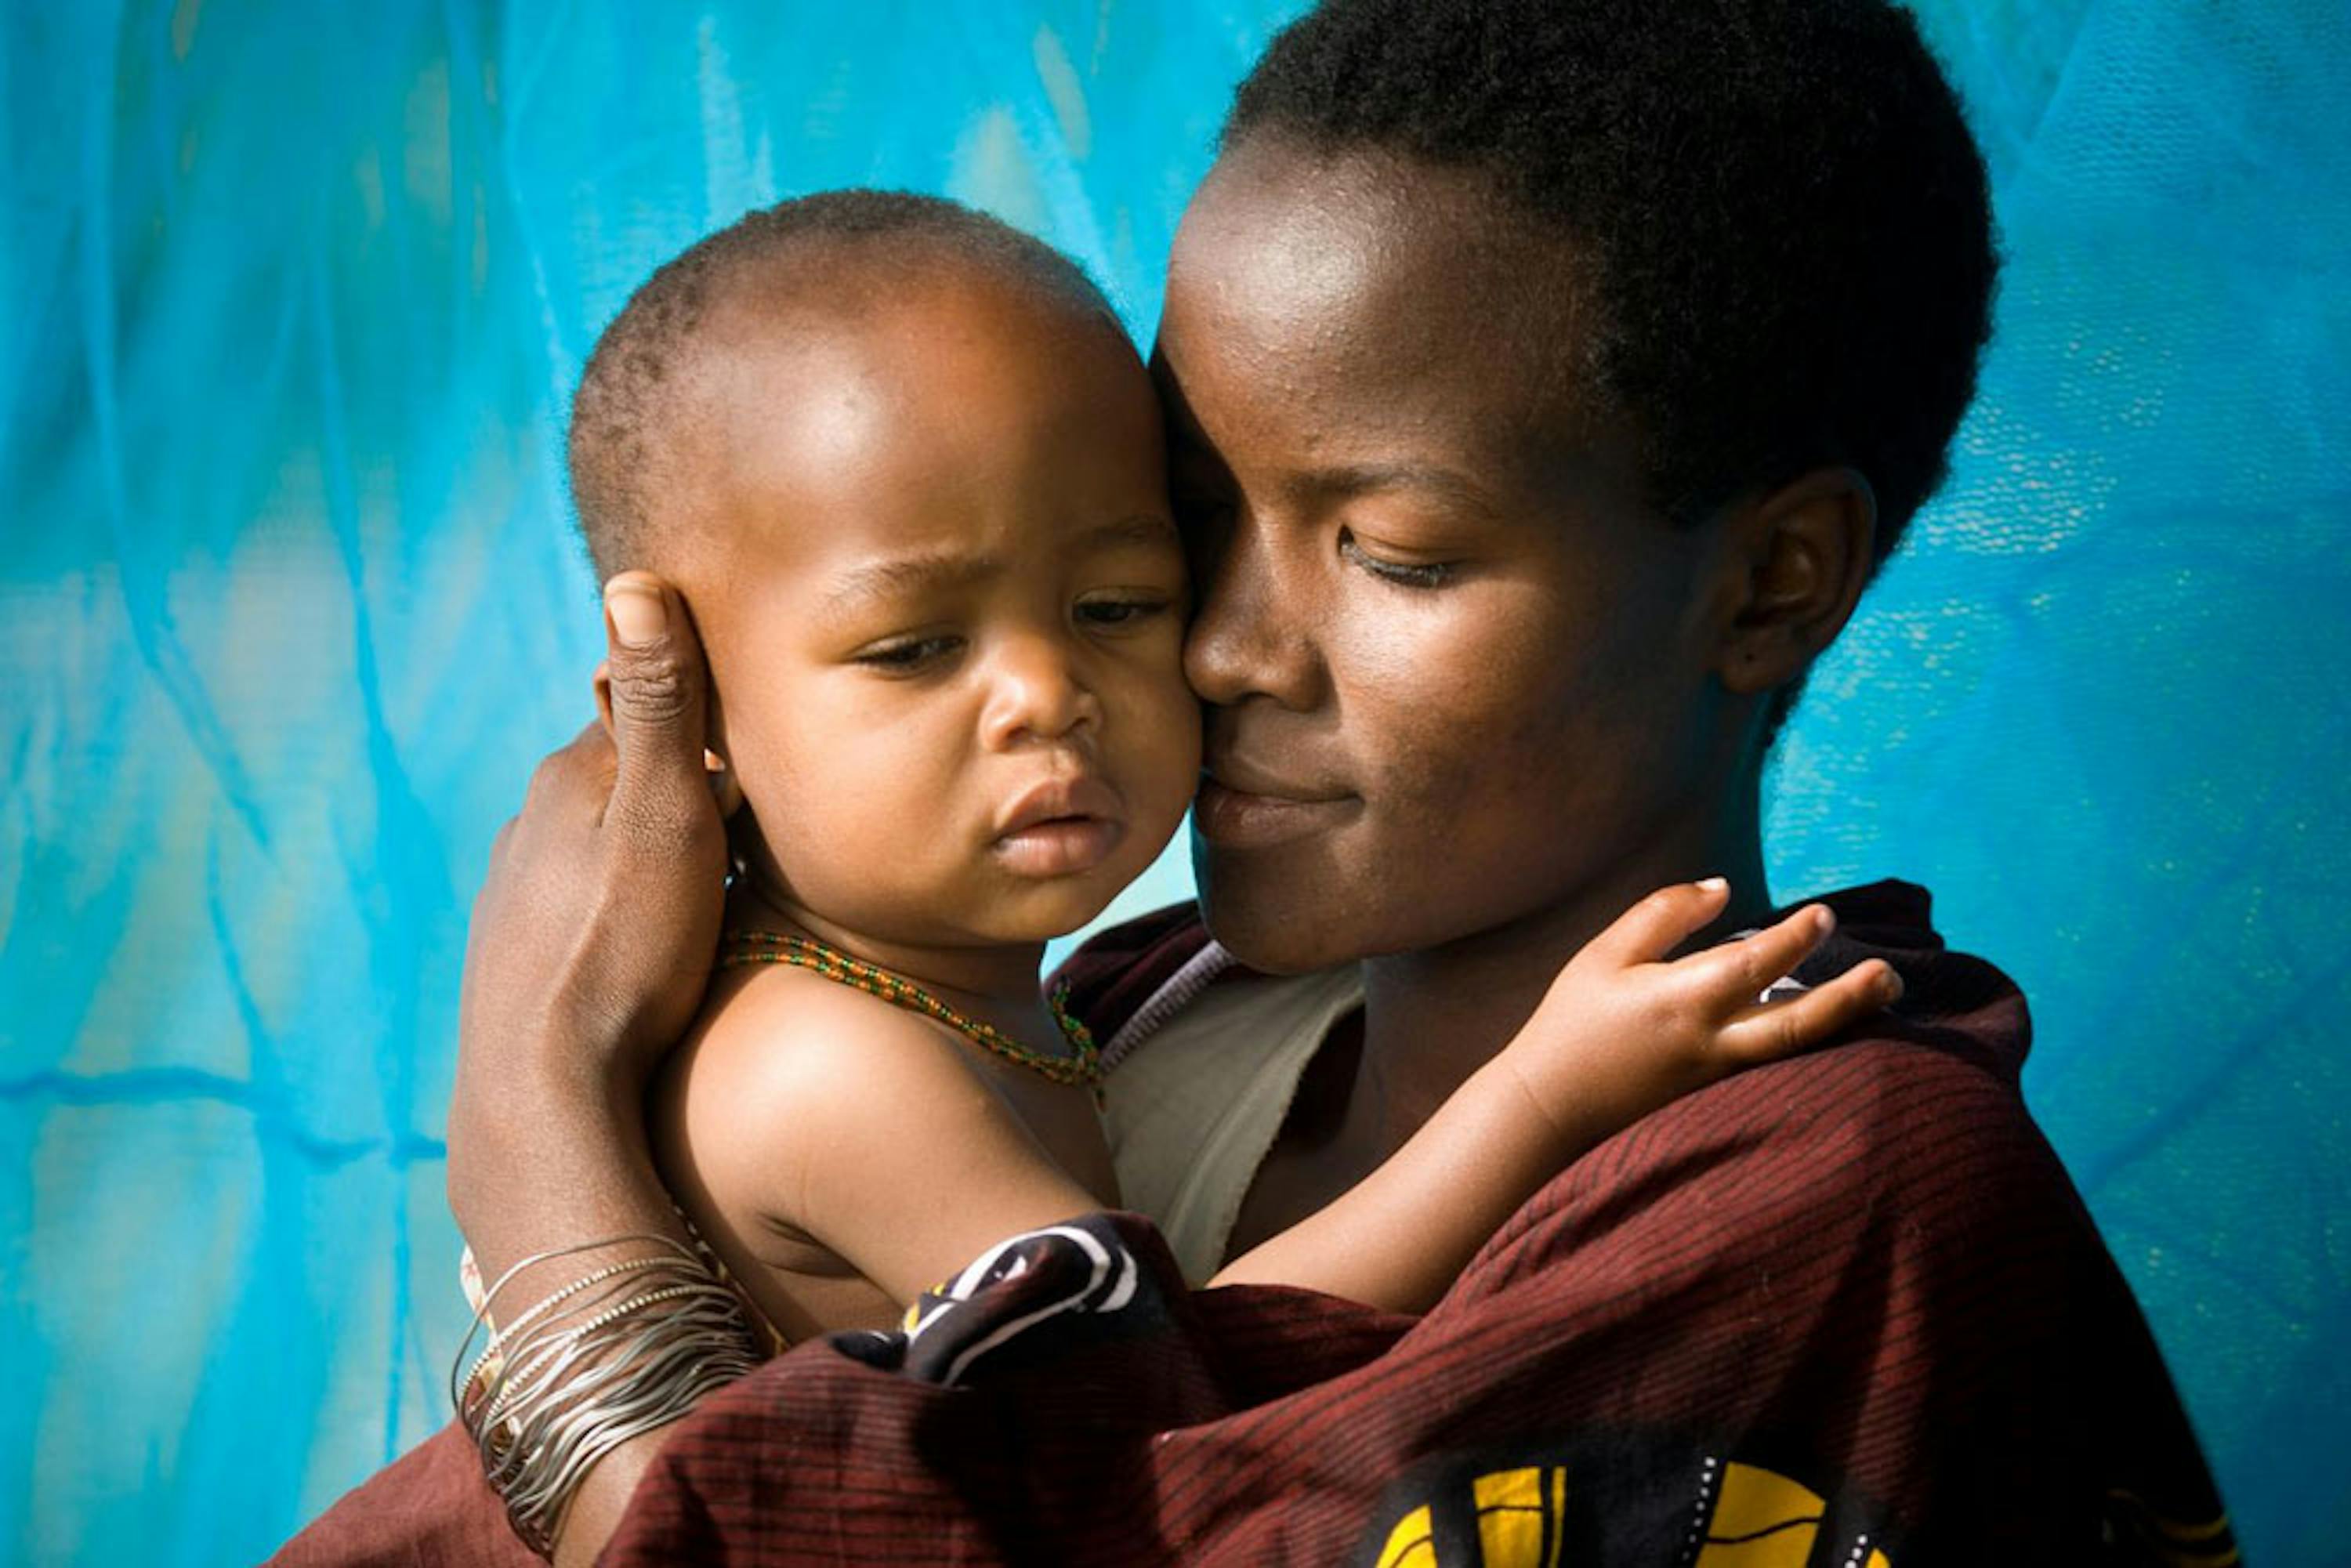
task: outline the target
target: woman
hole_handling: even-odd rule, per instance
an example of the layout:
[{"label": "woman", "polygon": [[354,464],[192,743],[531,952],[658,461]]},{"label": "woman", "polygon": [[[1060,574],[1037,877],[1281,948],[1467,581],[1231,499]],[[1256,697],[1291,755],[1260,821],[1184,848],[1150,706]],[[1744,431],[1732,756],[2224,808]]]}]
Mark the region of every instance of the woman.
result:
[{"label": "woman", "polygon": [[[1176,241],[1156,357],[1202,595],[1186,668],[1208,707],[1196,854],[1206,932],[1178,915],[1086,959],[1098,1033],[1144,1022],[1110,1088],[1123,1175],[1212,1148],[1228,1198],[1186,1209],[1196,1245],[1240,1249],[1327,1201],[1382,1160],[1525,1018],[1562,957],[1646,889],[1717,873],[1737,892],[1725,930],[1766,915],[1758,779],[1784,706],[1938,477],[1986,330],[1991,266],[1981,162],[1908,19],[1877,4],[1338,4],[1285,33],[1252,74]],[[1418,1330],[1325,1303],[1174,1308],[1173,1362],[1102,1350],[1140,1424],[1049,1418],[1052,1385],[904,1406],[824,1346],[773,1364],[672,1443],[615,1548],[632,1553],[998,1553],[1321,1561],[1483,1550],[1645,1561],[1782,1526],[1841,1561],[2088,1561],[2103,1541],[2227,1548],[2209,1477],[2134,1304],[2016,1093],[2022,1003],[1995,970],[1940,951],[1915,888],[1832,894],[1848,936],[1823,962],[1892,957],[1909,998],[1874,1037],[1750,1075],[1674,1105],[1565,1173]],[[609,593],[617,752],[593,729],[543,767],[477,905],[451,1137],[451,1202],[485,1269],[625,1233],[678,1234],[644,1152],[640,1086],[692,1009],[716,935],[723,844],[700,778],[701,673],[684,607],[657,583],[622,578]],[[663,1432],[606,1456],[566,1518],[558,1561],[583,1560],[610,1537]],[[904,1482],[883,1501],[745,1456],[840,1452]],[[1270,1076],[1233,1054],[1277,1012],[1309,1032]],[[1019,1471],[939,1437],[977,1408]],[[527,1270],[514,1299],[540,1297],[596,1262],[593,1250]],[[1211,1392],[1151,1393],[1166,1364],[1204,1369]],[[454,1461],[439,1438],[402,1465],[419,1486]],[[1013,1474],[1063,1483],[990,1511]]]}]

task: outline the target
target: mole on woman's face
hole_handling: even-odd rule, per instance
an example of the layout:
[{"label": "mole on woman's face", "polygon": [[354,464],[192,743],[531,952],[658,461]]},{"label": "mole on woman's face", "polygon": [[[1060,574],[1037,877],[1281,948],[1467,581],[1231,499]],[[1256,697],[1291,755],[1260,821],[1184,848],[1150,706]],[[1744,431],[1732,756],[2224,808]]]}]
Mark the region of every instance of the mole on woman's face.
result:
[{"label": "mole on woman's face", "polygon": [[1687,812],[1708,809],[1713,736],[1702,616],[1693,613],[1704,536],[1668,525],[1646,504],[1629,433],[1587,409],[1573,385],[1580,336],[1593,329],[1568,279],[1573,246],[1512,217],[1474,176],[1374,154],[1321,154],[1260,133],[1226,152],[1195,197],[1176,239],[1155,368],[1168,409],[1176,503],[1200,563],[1201,607],[1186,645],[1186,674],[1207,703],[1206,783],[1196,809],[1196,864],[1212,929],[1252,965],[1284,971],[1451,942],[1530,917],[1619,874],[1617,862]]}]

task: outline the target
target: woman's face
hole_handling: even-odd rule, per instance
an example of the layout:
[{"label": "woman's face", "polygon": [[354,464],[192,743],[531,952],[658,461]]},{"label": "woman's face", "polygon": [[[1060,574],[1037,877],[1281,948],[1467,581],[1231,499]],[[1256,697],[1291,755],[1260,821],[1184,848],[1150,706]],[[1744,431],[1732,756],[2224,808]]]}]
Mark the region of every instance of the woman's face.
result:
[{"label": "woman's face", "polygon": [[1708,664],[1718,616],[1701,602],[1708,531],[1674,528],[1646,506],[1626,434],[1581,407],[1573,379],[1581,332],[1569,246],[1503,222],[1470,176],[1371,155],[1331,157],[1260,137],[1228,152],[1195,197],[1176,239],[1155,370],[1169,406],[1175,497],[1200,567],[1201,610],[1186,643],[1186,674],[1207,704],[1206,779],[1196,811],[1196,869],[1212,931],[1248,962],[1280,972],[1441,946],[1509,925],[1609,888],[1722,801],[1725,721]]}]

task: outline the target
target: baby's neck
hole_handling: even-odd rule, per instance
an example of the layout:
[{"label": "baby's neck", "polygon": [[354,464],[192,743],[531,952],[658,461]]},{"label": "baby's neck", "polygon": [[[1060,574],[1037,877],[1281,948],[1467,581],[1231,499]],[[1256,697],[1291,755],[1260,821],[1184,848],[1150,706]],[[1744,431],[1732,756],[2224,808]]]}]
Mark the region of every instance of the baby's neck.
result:
[{"label": "baby's neck", "polygon": [[730,932],[760,932],[813,939],[860,962],[880,967],[930,990],[953,1008],[1020,1037],[1038,1035],[1040,1023],[1052,1027],[1039,988],[1044,943],[930,943],[881,937],[851,927],[759,883],[756,875],[739,880],[729,898],[727,925]]}]

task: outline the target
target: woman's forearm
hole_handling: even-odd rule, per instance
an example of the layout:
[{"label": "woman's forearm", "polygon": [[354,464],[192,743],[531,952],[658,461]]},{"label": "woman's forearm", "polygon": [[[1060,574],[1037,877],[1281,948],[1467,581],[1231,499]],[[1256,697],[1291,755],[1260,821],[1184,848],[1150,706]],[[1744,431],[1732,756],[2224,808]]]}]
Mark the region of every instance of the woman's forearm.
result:
[{"label": "woman's forearm", "polygon": [[[485,1281],[499,1280],[520,1260],[606,1238],[658,1236],[686,1246],[692,1239],[655,1174],[645,1145],[642,1115],[595,1103],[593,1095],[557,1089],[531,1101],[531,1114],[496,1117],[492,1125],[451,1128],[450,1198]],[[616,1529],[638,1482],[668,1434],[661,1428],[628,1440],[607,1452],[584,1474],[557,1531],[555,1560],[559,1565],[590,1563]],[[524,1268],[501,1291],[498,1314],[507,1322],[595,1270],[645,1253],[645,1242],[616,1240]]]},{"label": "woman's forearm", "polygon": [[[525,1256],[606,1236],[652,1232],[687,1240],[687,1232],[659,1178],[650,1155],[642,1111],[614,1103],[624,1097],[583,1084],[549,1086],[522,1103],[478,1110],[458,1103],[449,1129],[449,1197],[451,1207],[485,1280],[497,1277]],[[517,1300],[530,1294],[533,1270],[514,1281]],[[538,1270],[569,1270],[573,1260],[537,1266]]]}]

